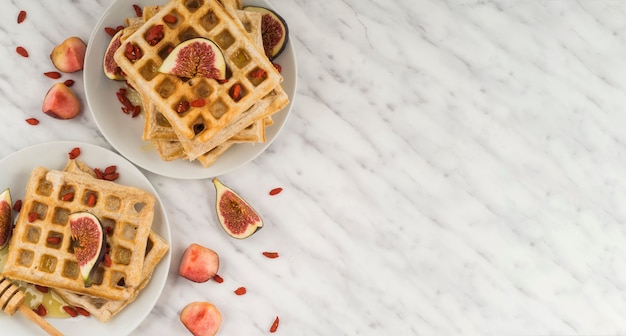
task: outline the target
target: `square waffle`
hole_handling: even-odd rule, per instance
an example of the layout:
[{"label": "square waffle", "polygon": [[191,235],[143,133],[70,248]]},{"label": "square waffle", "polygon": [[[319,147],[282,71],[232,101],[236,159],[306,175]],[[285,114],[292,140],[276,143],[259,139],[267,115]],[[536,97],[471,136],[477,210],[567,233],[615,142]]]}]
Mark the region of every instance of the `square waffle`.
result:
[{"label": "square waffle", "polygon": [[[148,98],[168,120],[179,138],[192,139],[205,142],[213,138],[225,127],[235,120],[245,111],[269,93],[282,81],[282,77],[263,53],[248,36],[243,26],[232,17],[217,0],[173,0],[163,7],[134,33],[127,38],[115,54],[114,59],[126,75],[132,79],[133,85],[140,93]],[[227,83],[221,84],[213,79],[202,78],[184,79],[157,71],[169,50],[184,41],[195,37],[203,37],[213,40],[221,49],[224,54],[229,78]],[[163,25],[165,33],[163,39],[153,46],[146,41],[145,34],[156,25]],[[208,103],[202,107],[193,107],[183,113],[177,113],[176,106],[182,101],[192,101],[199,98],[205,99]],[[125,53],[128,44],[138,47],[142,55],[138,60],[130,61]],[[242,86],[242,94],[239,100],[232,99],[229,92],[236,83]],[[166,15],[173,15],[179,19],[175,24],[166,23],[163,19]],[[253,77],[252,73],[260,69],[266,72],[260,80]]]},{"label": "square waffle", "polygon": [[[135,290],[141,285],[144,256],[154,214],[155,199],[153,195],[137,188],[120,185],[114,182],[95,179],[89,176],[37,167],[32,171],[21,210],[16,222],[3,275],[9,278],[52,288],[57,288],[112,300],[121,300],[130,298]],[[112,262],[112,266],[99,265],[92,279],[92,287],[85,287],[73,250],[73,241],[68,223],[68,215],[78,211],[89,211],[99,218],[105,227],[112,227],[112,232],[106,236]],[[86,204],[90,194],[96,194],[96,203],[92,208]],[[48,243],[47,237],[60,237],[62,241],[58,244]],[[29,218],[33,213],[37,213],[37,219]]]},{"label": "square waffle", "polygon": [[[151,231],[148,237],[142,272],[142,281],[139,287],[133,293],[129,299],[123,300],[108,300],[87,295],[83,295],[60,289],[54,289],[66,302],[72,305],[82,307],[101,322],[107,322],[135,299],[139,293],[148,283],[156,266],[166,254],[169,249],[169,245],[163,238],[153,231]],[[95,179],[95,174],[91,168],[79,160],[70,160],[64,170],[71,173],[84,174]]]}]

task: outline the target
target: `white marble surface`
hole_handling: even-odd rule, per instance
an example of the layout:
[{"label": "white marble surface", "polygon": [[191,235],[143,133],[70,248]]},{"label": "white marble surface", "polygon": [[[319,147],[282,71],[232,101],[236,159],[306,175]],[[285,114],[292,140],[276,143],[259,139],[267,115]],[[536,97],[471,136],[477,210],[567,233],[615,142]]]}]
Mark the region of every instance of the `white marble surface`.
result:
[{"label": "white marble surface", "polygon": [[[213,207],[214,190],[210,180],[177,180],[146,173],[163,199],[173,228],[171,270],[164,292],[151,314],[131,335],[187,335],[177,316],[184,305],[192,301],[207,300],[217,305],[225,316],[220,335],[265,335],[276,314],[282,319],[277,335],[496,335],[510,334],[601,335],[626,334],[626,166],[626,2],[613,0],[523,0],[501,1],[458,0],[270,1],[289,23],[299,65],[297,100],[291,116],[279,138],[258,159],[220,179],[243,194],[263,215],[267,227],[243,242],[228,238],[218,225]],[[109,148],[87,109],[74,121],[57,121],[40,114],[42,98],[53,82],[41,74],[53,69],[47,57],[53,46],[72,34],[86,39],[111,0],[8,1],[0,14],[0,104],[4,121],[0,128],[0,158],[33,144],[57,140],[85,141]],[[223,283],[194,284],[175,274],[183,250],[189,243],[200,243],[220,253]],[[74,90],[83,98],[81,73],[63,77],[77,80]],[[268,260],[259,254],[266,250],[280,251],[280,259]],[[25,46],[32,55],[26,60],[15,53],[16,45]],[[18,26],[15,19],[19,10],[28,10],[28,20]],[[43,122],[34,128],[23,121],[33,115]],[[249,293],[239,298],[231,292],[242,285]],[[285,188],[279,196],[267,196],[273,187]]]}]

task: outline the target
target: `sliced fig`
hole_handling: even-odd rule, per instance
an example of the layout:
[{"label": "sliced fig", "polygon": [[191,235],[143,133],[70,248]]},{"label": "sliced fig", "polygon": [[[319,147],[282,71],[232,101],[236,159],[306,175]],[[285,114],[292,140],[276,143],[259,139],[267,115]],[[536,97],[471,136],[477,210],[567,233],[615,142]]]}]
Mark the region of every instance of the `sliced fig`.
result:
[{"label": "sliced fig", "polygon": [[12,215],[12,203],[10,191],[8,188],[0,194],[0,250],[2,250],[7,246],[12,233],[13,226]]},{"label": "sliced fig", "polygon": [[161,65],[158,70],[160,72],[175,75],[179,77],[186,78],[201,77],[217,79],[226,79],[226,65],[224,56],[220,48],[211,40],[204,38],[194,38],[183,42],[178,45],[170,52]]},{"label": "sliced fig", "polygon": [[216,178],[213,178],[213,182],[216,189],[216,208],[219,221],[225,231],[231,236],[238,239],[243,239],[249,237],[263,227],[262,220],[256,211],[240,196]]},{"label": "sliced fig", "polygon": [[113,80],[123,80],[124,78],[122,72],[117,63],[114,59],[114,55],[121,45],[121,37],[123,33],[123,30],[119,30],[112,38],[107,48],[104,56],[103,67],[104,72],[107,77]]},{"label": "sliced fig", "polygon": [[246,6],[243,10],[258,12],[263,14],[261,27],[264,50],[267,57],[272,60],[280,55],[284,50],[288,41],[288,26],[285,20],[273,10],[264,7],[254,6]]},{"label": "sliced fig", "polygon": [[92,283],[92,277],[97,269],[98,265],[103,259],[105,254],[106,236],[102,225],[99,219],[94,215],[88,212],[84,211],[70,214],[69,219],[69,223],[72,237],[74,241],[74,253],[76,257],[78,265],[86,287],[90,287]]}]

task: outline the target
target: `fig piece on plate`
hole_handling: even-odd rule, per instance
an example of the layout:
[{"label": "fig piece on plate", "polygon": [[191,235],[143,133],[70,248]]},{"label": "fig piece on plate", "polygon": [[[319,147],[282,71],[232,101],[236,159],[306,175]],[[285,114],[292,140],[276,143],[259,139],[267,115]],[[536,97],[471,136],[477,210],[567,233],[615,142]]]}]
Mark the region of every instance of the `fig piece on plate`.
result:
[{"label": "fig piece on plate", "polygon": [[285,20],[273,10],[264,7],[254,6],[246,6],[243,10],[258,12],[263,14],[261,27],[264,50],[267,57],[272,60],[279,56],[284,50],[288,41],[288,26]]},{"label": "fig piece on plate", "polygon": [[192,302],[184,307],[180,314],[180,319],[184,326],[195,336],[213,336],[217,334],[222,321],[222,317],[220,311],[212,304],[208,302]]},{"label": "fig piece on plate", "polygon": [[79,71],[83,69],[85,56],[87,47],[83,40],[76,36],[72,36],[63,41],[62,43],[54,47],[50,55],[50,58],[55,67],[61,72],[70,73]]},{"label": "fig piece on plate", "polygon": [[13,227],[12,214],[12,201],[10,191],[7,187],[0,195],[0,250],[2,250],[7,246],[11,236]]},{"label": "fig piece on plate", "polygon": [[122,72],[117,63],[114,59],[114,55],[121,45],[121,37],[123,33],[123,30],[119,30],[112,38],[107,48],[104,56],[103,65],[103,69],[105,74],[109,79],[116,80],[123,80],[124,78]]},{"label": "fig piece on plate", "polygon": [[196,244],[190,244],[184,252],[178,271],[179,275],[189,280],[200,283],[205,282],[212,278],[217,273],[219,266],[219,257],[217,253],[206,247]]},{"label": "fig piece on plate", "polygon": [[74,253],[76,257],[78,265],[86,287],[90,287],[92,283],[92,278],[99,264],[103,259],[105,254],[106,236],[102,225],[99,219],[94,215],[86,211],[71,213],[69,217],[69,222],[72,238],[74,241]]},{"label": "fig piece on plate", "polygon": [[78,98],[71,89],[63,83],[59,82],[54,84],[47,92],[42,106],[42,112],[56,119],[73,119],[81,112],[81,104]]},{"label": "fig piece on plate", "polygon": [[218,80],[226,78],[226,65],[223,53],[219,47],[212,41],[205,38],[194,38],[183,42],[178,45],[171,51],[158,69],[159,72],[175,75],[179,77],[186,78],[200,77],[211,78]]},{"label": "fig piece on plate", "polygon": [[213,182],[216,189],[216,208],[219,221],[225,231],[231,236],[238,239],[243,239],[249,237],[263,227],[262,220],[256,211],[240,196],[216,178],[213,178]]}]

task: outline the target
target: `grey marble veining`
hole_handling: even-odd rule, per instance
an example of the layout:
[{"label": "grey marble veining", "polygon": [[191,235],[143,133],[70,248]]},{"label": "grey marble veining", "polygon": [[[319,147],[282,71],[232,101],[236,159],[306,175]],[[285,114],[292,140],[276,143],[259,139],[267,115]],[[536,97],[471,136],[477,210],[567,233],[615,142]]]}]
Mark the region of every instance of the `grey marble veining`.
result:
[{"label": "grey marble veining", "polygon": [[[220,335],[266,334],[275,315],[282,319],[277,335],[490,335],[515,334],[602,335],[626,333],[626,191],[626,97],[625,2],[612,0],[416,1],[295,1],[270,1],[288,22],[299,68],[297,99],[284,130],[264,154],[221,179],[255,205],[266,221],[266,228],[242,242],[226,237],[217,223],[213,207],[215,196],[211,180],[176,180],[145,172],[163,199],[172,228],[172,264],[166,287],[153,312],[131,335],[187,334],[178,317],[183,305],[200,299],[216,303],[224,317]],[[54,69],[47,56],[54,45],[73,34],[87,40],[92,29],[111,1],[59,1],[9,1],[0,13],[0,100],[4,124],[0,125],[0,158],[33,144],[56,140],[84,141],[110,148],[87,109],[74,121],[57,121],[40,114],[42,99],[53,81],[41,74]],[[220,253],[223,284],[194,284],[175,274],[184,248],[194,241]],[[84,98],[81,73],[64,76],[76,80],[76,94]],[[266,250],[279,250],[281,257],[270,262],[259,253]],[[28,10],[28,20],[19,26],[14,22],[20,9]],[[33,115],[43,122],[34,128],[23,121]],[[29,50],[28,60],[14,52],[19,44]],[[249,293],[239,298],[231,291],[244,285]],[[266,195],[274,186],[285,189],[276,197]]]}]

